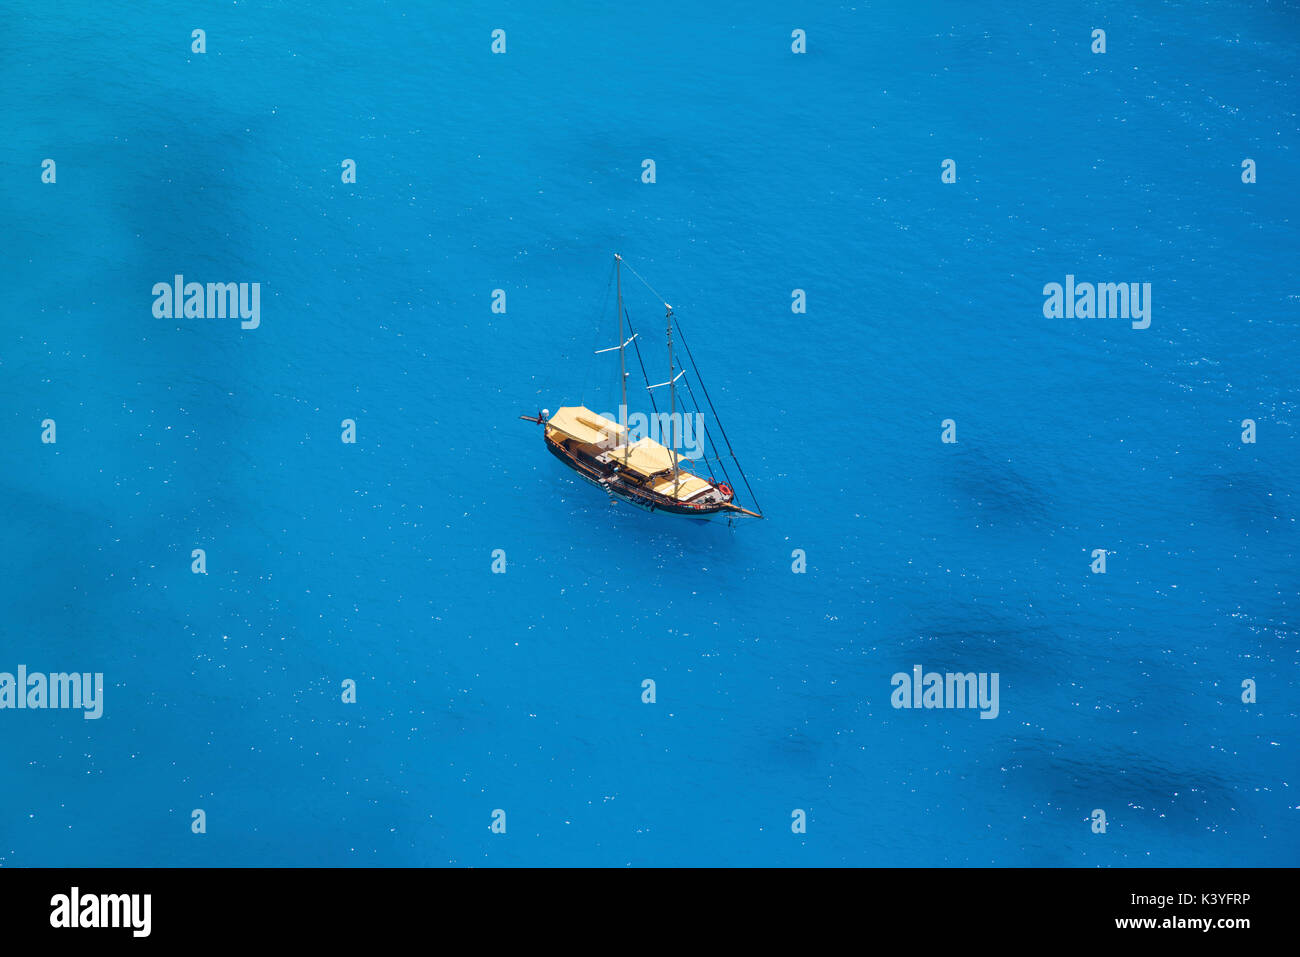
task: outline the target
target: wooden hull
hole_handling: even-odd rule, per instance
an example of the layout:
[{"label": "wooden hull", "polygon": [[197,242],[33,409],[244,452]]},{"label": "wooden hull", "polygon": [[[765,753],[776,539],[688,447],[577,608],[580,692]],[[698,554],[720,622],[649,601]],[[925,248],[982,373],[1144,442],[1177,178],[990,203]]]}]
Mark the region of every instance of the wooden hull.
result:
[{"label": "wooden hull", "polygon": [[548,450],[559,460],[586,480],[602,488],[609,494],[651,512],[665,512],[699,518],[706,518],[726,512],[736,512],[741,510],[729,502],[709,502],[698,504],[680,502],[647,489],[632,485],[614,471],[595,459],[581,453],[572,451],[548,438],[544,438]]}]

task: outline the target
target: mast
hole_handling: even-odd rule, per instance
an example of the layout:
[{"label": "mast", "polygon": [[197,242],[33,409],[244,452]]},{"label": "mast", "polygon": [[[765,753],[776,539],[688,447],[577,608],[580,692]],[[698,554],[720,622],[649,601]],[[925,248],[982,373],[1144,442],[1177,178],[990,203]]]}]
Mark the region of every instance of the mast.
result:
[{"label": "mast", "polygon": [[674,491],[674,500],[678,496],[680,483],[678,458],[674,447],[673,426],[675,415],[675,386],[672,329],[672,307],[665,302],[668,352],[670,363],[669,375],[670,397],[670,417],[668,421],[669,437],[669,449],[673,465]]},{"label": "mast", "polygon": [[620,343],[619,351],[620,355],[621,413],[623,420],[624,431],[625,466],[630,455],[630,436],[627,430],[626,422],[628,417],[627,406],[627,375],[625,361],[625,351],[626,343],[623,334],[623,309],[621,293],[621,271],[622,257],[615,253],[616,266],[617,302],[618,308],[619,330],[618,336]]}]

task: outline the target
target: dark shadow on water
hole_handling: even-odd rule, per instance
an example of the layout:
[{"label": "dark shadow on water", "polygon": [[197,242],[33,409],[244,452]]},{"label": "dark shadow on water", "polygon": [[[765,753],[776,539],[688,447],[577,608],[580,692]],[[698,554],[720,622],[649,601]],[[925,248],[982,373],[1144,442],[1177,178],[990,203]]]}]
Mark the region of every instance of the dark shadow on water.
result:
[{"label": "dark shadow on water", "polygon": [[950,617],[936,617],[914,624],[909,634],[899,639],[892,654],[899,667],[921,664],[926,671],[993,672],[1022,681],[1056,678],[1068,667],[1069,657],[1059,650],[1065,646],[1062,635],[1043,618],[1014,619],[996,609],[983,609],[966,604]]},{"label": "dark shadow on water", "polygon": [[1047,801],[1079,815],[1080,827],[1095,808],[1104,810],[1110,823],[1138,823],[1176,829],[1186,835],[1225,824],[1234,811],[1234,790],[1221,774],[1207,768],[1179,766],[1157,754],[1108,745],[1103,752],[1093,743],[1045,741],[1024,741],[1013,746],[1003,760],[1010,785],[1031,793],[1034,801]]},{"label": "dark shadow on water", "polygon": [[1017,470],[1010,461],[996,459],[979,450],[967,450],[955,458],[948,480],[958,498],[967,502],[977,511],[1011,524],[1037,525],[1047,522],[1051,506],[1050,499],[1040,486]]},{"label": "dark shadow on water", "polygon": [[1221,516],[1239,528],[1245,530],[1263,529],[1274,526],[1281,528],[1292,520],[1292,511],[1287,497],[1256,476],[1238,473],[1205,475],[1200,479],[1200,483],[1215,514]]}]

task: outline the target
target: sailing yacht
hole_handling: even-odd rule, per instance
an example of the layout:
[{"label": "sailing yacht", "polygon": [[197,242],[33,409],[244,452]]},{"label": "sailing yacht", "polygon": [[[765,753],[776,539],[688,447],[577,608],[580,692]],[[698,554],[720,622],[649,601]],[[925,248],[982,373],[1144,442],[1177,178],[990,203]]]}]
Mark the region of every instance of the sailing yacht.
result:
[{"label": "sailing yacht", "polygon": [[[722,457],[713,446],[722,479],[698,474],[711,466],[705,454],[700,468],[673,449],[647,436],[633,437],[628,426],[579,405],[558,408],[554,414],[544,409],[537,416],[520,415],[521,419],[542,424],[546,447],[551,454],[588,481],[603,488],[610,496],[652,511],[706,518],[718,515],[764,517],[755,500],[751,509],[740,505]],[[623,305],[622,274],[625,264],[621,256],[615,255],[620,345],[598,350],[596,354],[619,352],[622,409],[627,410],[627,347],[632,345],[641,359],[636,335]],[[668,380],[652,385],[645,381],[656,416],[660,415],[653,396],[656,390],[667,387],[669,395],[669,442],[678,411],[678,383],[688,371],[676,365],[673,331],[676,324],[671,306],[665,303],[669,374]],[[753,492],[714,412],[720,434],[752,500]],[[683,336],[682,344],[706,399],[708,395]],[[710,445],[714,441],[706,426],[705,433]]]}]

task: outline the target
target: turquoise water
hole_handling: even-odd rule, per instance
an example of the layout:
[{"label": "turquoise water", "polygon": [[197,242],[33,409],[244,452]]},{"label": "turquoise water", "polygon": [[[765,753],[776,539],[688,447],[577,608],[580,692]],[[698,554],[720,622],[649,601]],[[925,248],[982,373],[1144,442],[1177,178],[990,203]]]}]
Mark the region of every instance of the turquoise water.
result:
[{"label": "turquoise water", "polygon": [[[1300,7],[1278,3],[715,5],[234,4],[194,9],[20,3],[0,36],[8,277],[0,381],[4,499],[1,670],[103,672],[103,718],[51,710],[0,710],[0,865],[1248,865],[1296,863],[1297,534],[1296,56]],[[612,411],[614,372],[589,354],[616,341],[612,312],[600,323],[613,252],[621,252],[673,305],[768,520],[728,530],[617,507],[558,465],[520,414],[579,402]],[[1000,712],[894,709],[891,676],[924,670],[999,674]],[[151,289],[180,273],[189,281],[260,283],[260,321],[155,317]],[[1077,281],[1151,283],[1151,323],[1044,317],[1044,285]],[[660,303],[637,286],[627,304],[658,367]],[[1107,30],[1106,53],[1089,52],[1093,28]],[[207,575],[191,574],[193,549],[205,549]]]}]

